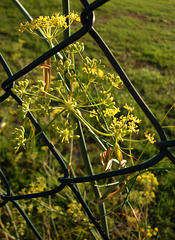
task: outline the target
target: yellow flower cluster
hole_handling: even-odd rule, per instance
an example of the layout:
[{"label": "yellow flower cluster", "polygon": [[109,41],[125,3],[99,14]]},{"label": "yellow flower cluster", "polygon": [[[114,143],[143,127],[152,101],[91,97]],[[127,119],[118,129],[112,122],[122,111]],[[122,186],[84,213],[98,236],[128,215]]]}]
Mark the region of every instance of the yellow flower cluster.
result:
[{"label": "yellow flower cluster", "polygon": [[137,117],[132,114],[130,114],[130,110],[128,110],[128,112],[127,116],[122,115],[118,118],[114,118],[110,126],[110,130],[115,133],[115,135],[117,138],[117,143],[120,139],[122,141],[124,136],[125,136],[130,133],[135,132],[133,133],[137,133],[139,132],[138,125],[141,121],[141,120],[137,118]]},{"label": "yellow flower cluster", "polygon": [[154,144],[156,141],[154,138],[155,134],[150,135],[152,134],[150,132],[149,134],[147,130],[144,134],[146,138],[150,143]]},{"label": "yellow flower cluster", "polygon": [[115,116],[119,111],[120,113],[120,109],[115,107],[113,108],[107,108],[104,110],[103,111],[105,117],[110,117]]},{"label": "yellow flower cluster", "polygon": [[71,14],[66,16],[68,18],[69,18],[71,22],[76,21],[80,22],[80,16],[79,18],[78,14],[72,13]]},{"label": "yellow flower cluster", "polygon": [[83,61],[83,66],[82,71],[86,74],[88,82],[88,85],[93,82],[98,78],[96,77],[102,78],[104,74],[103,70],[101,70],[105,67],[102,65],[101,64],[101,60],[99,61],[96,59],[91,59],[88,57],[86,57]]},{"label": "yellow flower cluster", "polygon": [[18,30],[21,32],[28,31],[34,34],[37,34],[33,31],[38,29],[39,30],[44,34],[45,38],[50,39],[55,38],[60,32],[60,28],[61,30],[61,32],[68,27],[67,20],[68,19],[70,20],[70,24],[69,25],[73,23],[73,21],[80,21],[78,14],[72,13],[71,14],[66,16],[62,15],[56,13],[50,17],[51,16],[40,16],[36,19],[34,19],[30,22],[28,21],[24,24],[20,23],[20,27]]},{"label": "yellow flower cluster", "polygon": [[52,17],[47,16],[43,17],[44,16],[39,16],[38,18],[33,20],[30,22],[27,21],[24,25],[21,22],[19,31],[24,32],[22,31],[33,29],[31,30],[42,28],[47,28],[45,29],[52,27],[57,27],[62,28],[62,27],[66,28],[67,27],[66,18],[65,16],[56,14],[55,16],[50,16]]},{"label": "yellow flower cluster", "polygon": [[71,138],[78,139],[79,137],[79,135],[74,135],[74,133],[77,128],[77,124],[71,125],[73,124],[69,124],[71,123],[67,121],[61,125],[56,125],[58,126],[52,125],[57,133],[58,133],[62,143],[64,142],[69,143],[69,141]]},{"label": "yellow flower cluster", "polygon": [[143,173],[144,174],[138,176],[137,179],[140,183],[146,186],[148,187],[146,188],[152,188],[154,186],[158,186],[158,182],[157,179],[153,173],[149,172],[147,172]]},{"label": "yellow flower cluster", "polygon": [[15,153],[17,153],[20,147],[25,148],[25,145],[26,139],[24,135],[25,135],[25,129],[22,125],[20,128],[15,128],[15,130],[16,131],[12,132],[12,138],[11,140],[13,144],[14,142],[15,148],[14,146]]},{"label": "yellow flower cluster", "polygon": [[128,112],[131,112],[135,110],[135,108],[131,106],[128,106],[128,104],[126,102],[125,105],[122,107],[128,110]]},{"label": "yellow flower cluster", "polygon": [[21,194],[29,194],[41,192],[45,191],[47,188],[47,184],[46,184],[47,182],[45,178],[46,177],[39,176],[37,178],[36,176],[36,180],[35,182],[31,182],[29,185],[29,189],[24,188],[21,190]]},{"label": "yellow flower cluster", "polygon": [[149,172],[145,172],[137,177],[136,183],[137,189],[130,193],[130,198],[138,203],[142,205],[149,204],[149,203],[154,201],[155,197],[155,190],[158,185],[158,183],[157,179],[153,173]]},{"label": "yellow flower cluster", "polygon": [[114,74],[107,73],[103,78],[102,80],[109,84],[117,89],[121,89],[123,84],[123,83],[119,76],[115,76]]},{"label": "yellow flower cluster", "polygon": [[66,48],[66,52],[67,54],[71,54],[80,53],[84,51],[84,43],[74,42],[76,43],[71,44]]},{"label": "yellow flower cluster", "polygon": [[30,187],[30,191],[31,193],[38,192],[42,192],[46,190],[47,189],[47,185],[46,182],[47,182],[45,178],[41,176],[39,176],[38,178],[37,176],[36,182],[31,182]]},{"label": "yellow flower cluster", "polygon": [[84,214],[82,210],[81,211],[82,207],[80,203],[79,205],[74,199],[73,202],[69,204],[68,205],[67,213],[71,215],[75,222],[76,221],[80,221],[84,220],[82,221],[86,222],[86,219]]},{"label": "yellow flower cluster", "polygon": [[[153,230],[149,224],[146,229],[146,239],[151,239],[152,237],[156,237],[158,233],[158,231],[159,231],[157,227],[156,226]],[[141,228],[141,230],[144,234],[145,232],[145,228]]]}]

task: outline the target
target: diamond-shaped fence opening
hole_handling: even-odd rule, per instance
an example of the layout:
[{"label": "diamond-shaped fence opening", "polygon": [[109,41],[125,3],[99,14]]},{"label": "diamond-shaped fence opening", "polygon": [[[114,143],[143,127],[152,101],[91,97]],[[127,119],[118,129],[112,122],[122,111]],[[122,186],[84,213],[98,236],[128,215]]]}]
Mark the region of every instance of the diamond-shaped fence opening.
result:
[{"label": "diamond-shaped fence opening", "polygon": [[[11,96],[20,106],[24,102],[16,95],[12,91],[15,81],[22,77],[51,57],[56,54],[59,56],[59,52],[86,34],[89,34],[98,45],[125,85],[132,96],[140,107],[155,129],[160,137],[161,141],[156,143],[155,145],[159,150],[158,154],[144,162],[133,166],[120,169],[99,174],[82,177],[70,177],[70,173],[68,168],[65,163],[63,158],[51,142],[31,112],[27,112],[27,116],[35,128],[39,138],[44,140],[45,144],[53,155],[58,160],[64,176],[59,178],[60,185],[51,190],[28,194],[18,195],[13,195],[10,185],[2,171],[0,173],[1,180],[6,189],[6,193],[1,195],[1,200],[0,207],[2,207],[10,201],[15,206],[26,221],[28,225],[38,239],[42,239],[42,238],[27,216],[16,200],[37,198],[47,196],[64,191],[64,188],[68,185],[76,197],[91,221],[100,234],[103,239],[109,239],[108,229],[103,229],[93,215],[90,209],[87,205],[76,186],[76,183],[92,182],[103,179],[107,179],[112,177],[124,175],[146,169],[156,164],[166,156],[168,158],[175,164],[175,157],[169,148],[175,146],[175,140],[168,140],[159,122],[145,103],[129,79],[104,41],[93,27],[94,19],[94,15],[93,11],[108,1],[106,0],[99,0],[95,1],[90,4],[85,0],[81,0],[84,7],[81,16],[82,28],[72,35],[67,37],[60,43],[45,53],[15,74],[13,74],[1,54],[0,59],[1,64],[9,78],[2,83],[2,88],[5,92],[0,98],[1,103]],[[33,19],[20,3],[18,0],[14,1],[29,21]],[[79,130],[81,130],[81,126],[79,126]]]}]

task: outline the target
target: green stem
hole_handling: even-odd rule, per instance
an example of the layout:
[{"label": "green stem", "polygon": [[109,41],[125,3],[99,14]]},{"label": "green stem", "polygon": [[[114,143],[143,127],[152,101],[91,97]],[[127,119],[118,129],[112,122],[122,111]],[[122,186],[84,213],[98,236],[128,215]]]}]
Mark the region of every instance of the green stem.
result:
[{"label": "green stem", "polygon": [[175,103],[173,103],[173,104],[163,118],[160,124],[162,125],[163,122],[169,113],[173,108],[175,105]]},{"label": "green stem", "polygon": [[148,141],[144,148],[139,157],[138,159],[139,161],[145,152],[148,146],[149,142]]},{"label": "green stem", "polygon": [[[88,153],[85,140],[84,135],[80,121],[77,120],[77,119],[75,120],[78,124],[77,133],[80,137],[79,140],[79,144],[81,151],[82,156],[84,161],[85,167],[88,175],[94,175],[93,170],[90,159]],[[108,223],[107,224],[106,210],[105,205],[106,204],[102,203],[98,205],[99,207],[100,215],[102,226],[107,235],[109,236]],[[96,199],[99,199],[101,196],[101,194],[98,187],[97,186],[96,181],[91,181],[90,183],[94,193]]]},{"label": "green stem", "polygon": [[127,199],[127,203],[131,209],[136,220],[138,225],[139,232],[138,235],[139,233],[138,239],[140,240],[140,226],[139,221],[135,212],[132,206],[128,200]]},{"label": "green stem", "polygon": [[90,128],[91,129],[98,134],[109,137],[110,136],[114,136],[114,133],[105,133],[100,131],[95,128],[81,116],[76,111],[72,109],[73,110],[71,110],[74,116],[82,123],[88,127],[88,130]]},{"label": "green stem", "polygon": [[[66,101],[63,95],[60,95],[63,97],[64,101],[57,97],[51,94],[50,94],[47,92],[41,89],[42,92],[50,97],[51,100],[65,104]],[[59,93],[60,93],[60,92],[59,91]]]},{"label": "green stem", "polygon": [[132,156],[132,152],[131,139],[131,134],[133,133],[130,133],[130,137],[129,146],[129,153],[131,162],[134,167],[134,164]]},{"label": "green stem", "polygon": [[[80,119],[75,119],[75,123],[76,121],[78,124],[77,132],[80,137],[79,139],[79,143],[81,151],[85,165],[86,170],[88,174],[89,175],[93,175],[93,171],[92,167],[87,151],[86,143],[85,140],[81,124]],[[107,225],[106,211],[104,203],[103,203],[99,205],[99,209],[101,217],[102,226],[107,235],[109,236],[108,223]],[[63,14],[68,15],[70,14],[70,7],[69,0],[62,0],[63,10]],[[95,195],[96,199],[99,199],[101,196],[100,192],[98,188],[99,187],[94,186],[95,182],[91,182],[91,185]],[[64,32],[64,39],[70,36],[70,25]],[[69,19],[67,19],[67,23],[68,25],[70,24]],[[70,85],[71,84],[67,85],[70,86]]]},{"label": "green stem", "polygon": [[[70,169],[70,177],[71,177],[75,178],[76,176],[74,170],[73,170],[71,162],[72,162],[73,152],[73,141],[74,141],[72,137],[70,140],[70,154],[68,164],[71,164],[69,165]],[[78,184],[75,183],[75,185],[78,191],[80,192],[80,188],[79,190]]]},{"label": "green stem", "polygon": [[[102,113],[100,117],[101,117],[107,129],[109,131],[109,127],[106,120],[105,120],[104,115]],[[97,90],[97,87],[95,83],[94,86],[96,93],[99,99],[100,99],[100,96],[99,96],[99,91]],[[98,110],[100,110],[99,112],[102,112],[101,109],[97,108]],[[112,86],[111,86],[112,89]],[[101,123],[99,122],[99,123]],[[100,125],[101,125],[101,124]]]},{"label": "green stem", "polygon": [[102,102],[100,103],[95,103],[91,105],[78,105],[79,107],[84,108],[88,108],[100,106],[105,104]]}]

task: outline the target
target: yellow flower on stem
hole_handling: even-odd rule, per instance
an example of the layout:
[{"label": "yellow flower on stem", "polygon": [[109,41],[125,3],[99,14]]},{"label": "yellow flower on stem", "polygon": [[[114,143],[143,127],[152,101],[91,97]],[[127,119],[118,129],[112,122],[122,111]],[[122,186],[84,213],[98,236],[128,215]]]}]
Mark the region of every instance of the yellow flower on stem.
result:
[{"label": "yellow flower on stem", "polygon": [[120,109],[115,107],[113,108],[107,108],[104,110],[103,111],[105,117],[110,117],[115,116],[119,111],[120,113]]},{"label": "yellow flower on stem", "polygon": [[[24,24],[20,23],[20,27],[18,30],[21,32],[27,31],[40,37],[43,38],[36,33],[35,30],[39,30],[44,36],[47,40],[52,42],[53,38],[54,39],[61,33],[66,29],[75,21],[80,21],[78,14],[70,13],[72,14],[65,16],[57,13],[51,16],[40,16],[36,19],[34,19],[30,22],[28,21]],[[70,19],[70,23],[68,26],[67,22],[67,19]]]},{"label": "yellow flower on stem", "polygon": [[150,132],[149,134],[147,130],[144,134],[146,138],[150,143],[154,144],[156,141],[154,138],[155,134],[150,135],[152,134]]}]

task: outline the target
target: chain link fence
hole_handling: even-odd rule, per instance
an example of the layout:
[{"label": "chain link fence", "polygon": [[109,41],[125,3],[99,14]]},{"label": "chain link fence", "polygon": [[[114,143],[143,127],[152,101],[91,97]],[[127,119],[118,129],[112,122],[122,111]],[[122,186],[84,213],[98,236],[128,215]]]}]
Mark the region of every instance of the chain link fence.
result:
[{"label": "chain link fence", "polygon": [[[122,80],[130,93],[151,123],[158,134],[161,140],[155,144],[159,151],[158,154],[144,162],[133,166],[117,170],[89,176],[73,178],[69,176],[69,171],[62,158],[62,157],[43,131],[43,130],[30,111],[26,114],[34,126],[39,137],[44,140],[45,144],[53,155],[58,161],[62,169],[64,176],[59,178],[60,183],[61,184],[54,189],[47,191],[37,193],[22,195],[13,195],[9,184],[3,172],[0,169],[0,177],[6,189],[6,194],[1,195],[1,200],[0,207],[2,207],[10,201],[18,210],[25,220],[35,235],[37,239],[42,239],[42,238],[28,217],[20,206],[16,200],[37,198],[51,195],[63,191],[67,184],[75,195],[93,224],[100,234],[103,239],[109,239],[108,234],[103,229],[95,218],[74,183],[82,183],[95,181],[123,175],[147,169],[156,164],[166,156],[175,164],[175,157],[171,151],[170,148],[175,146],[175,140],[168,140],[164,131],[159,122],[141,97],[129,79],[104,41],[93,27],[94,21],[94,15],[93,11],[108,1],[106,0],[99,0],[95,1],[90,4],[85,0],[81,0],[82,4],[84,8],[81,15],[82,28],[45,53],[15,74],[13,74],[4,59],[2,55],[0,55],[0,62],[9,78],[2,83],[2,88],[5,93],[0,98],[1,103],[11,96],[20,105],[22,105],[22,100],[11,91],[14,86],[14,82],[31,71],[46,60],[59,52],[66,47],[79,39],[86,34],[89,34],[101,49],[108,60]],[[33,19],[18,1],[14,1],[23,12],[29,21]]]}]

